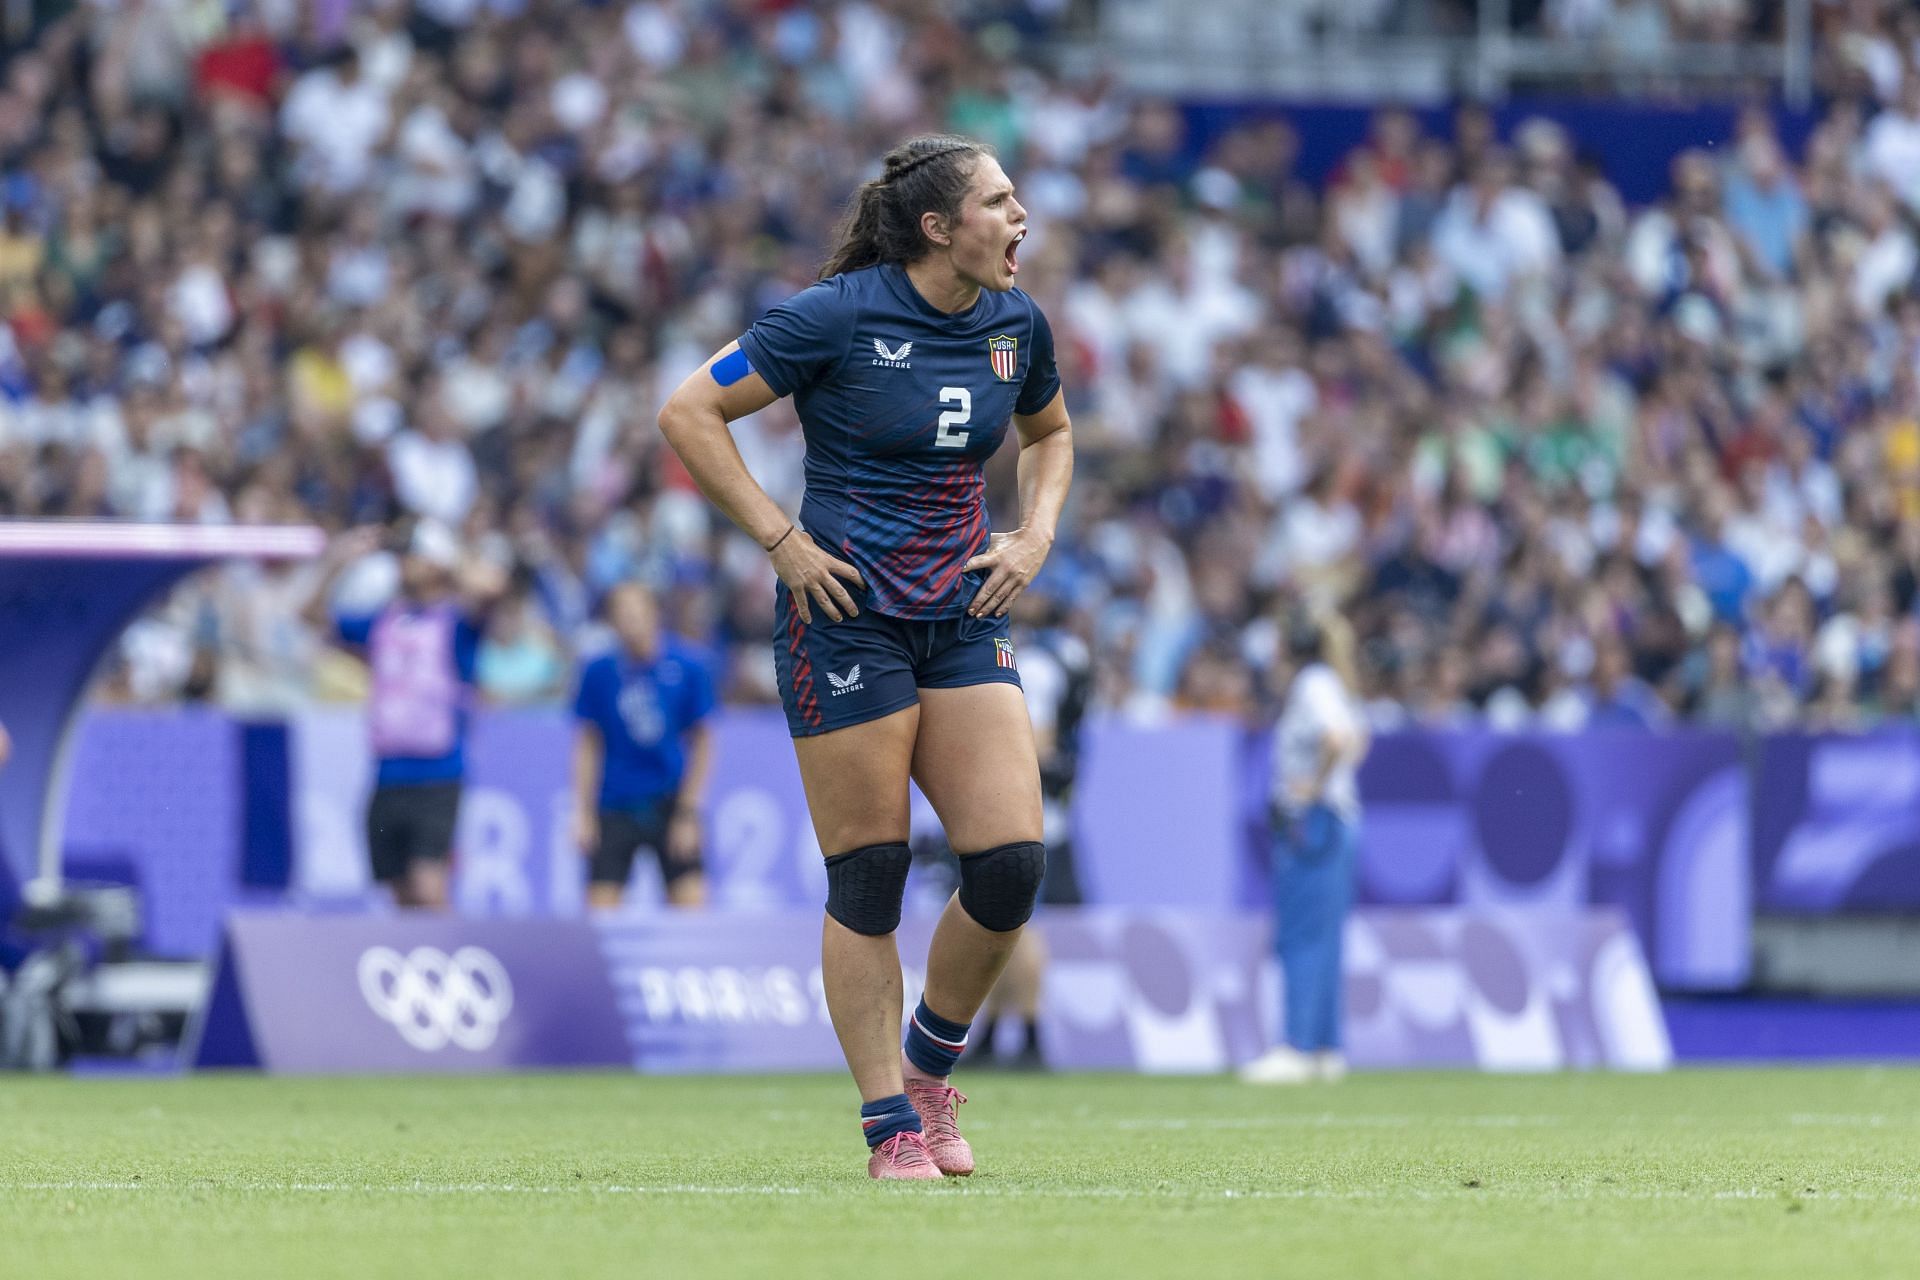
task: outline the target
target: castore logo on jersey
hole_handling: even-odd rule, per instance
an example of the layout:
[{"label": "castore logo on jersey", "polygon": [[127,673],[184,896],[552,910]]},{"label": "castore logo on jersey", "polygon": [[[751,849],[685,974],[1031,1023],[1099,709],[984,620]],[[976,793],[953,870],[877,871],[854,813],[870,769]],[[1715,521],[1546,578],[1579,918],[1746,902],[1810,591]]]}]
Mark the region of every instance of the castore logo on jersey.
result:
[{"label": "castore logo on jersey", "polygon": [[897,349],[889,347],[884,340],[875,337],[872,344],[878,356],[870,363],[884,367],[910,369],[913,365],[907,360],[913,346],[911,341],[904,342]]}]

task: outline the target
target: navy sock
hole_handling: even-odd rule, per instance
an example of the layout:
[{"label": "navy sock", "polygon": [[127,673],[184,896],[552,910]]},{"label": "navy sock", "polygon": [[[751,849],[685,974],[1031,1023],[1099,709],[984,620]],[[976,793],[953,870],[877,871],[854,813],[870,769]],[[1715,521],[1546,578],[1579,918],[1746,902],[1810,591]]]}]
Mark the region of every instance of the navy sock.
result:
[{"label": "navy sock", "polygon": [[906,1037],[905,1052],[909,1061],[920,1070],[934,1076],[943,1078],[950,1075],[955,1062],[965,1048],[970,1024],[953,1022],[931,1011],[923,997],[911,1017]]},{"label": "navy sock", "polygon": [[921,1132],[921,1120],[905,1092],[862,1104],[860,1111],[863,1131],[869,1148],[875,1147],[902,1131]]}]

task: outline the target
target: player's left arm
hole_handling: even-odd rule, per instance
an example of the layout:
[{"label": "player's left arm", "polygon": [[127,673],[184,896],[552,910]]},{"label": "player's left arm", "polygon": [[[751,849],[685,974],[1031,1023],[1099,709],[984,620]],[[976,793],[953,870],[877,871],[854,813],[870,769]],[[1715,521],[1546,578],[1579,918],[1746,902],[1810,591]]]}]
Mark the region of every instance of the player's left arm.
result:
[{"label": "player's left arm", "polygon": [[1073,451],[1070,421],[1063,392],[1057,390],[1045,407],[1035,414],[1014,414],[1012,420],[1021,445],[1017,464],[1022,522],[1017,530],[991,535],[988,548],[967,563],[965,570],[987,569],[989,574],[967,610],[975,617],[1003,616],[1037,575],[1049,554],[1072,479]]},{"label": "player's left arm", "polygon": [[707,723],[701,720],[685,731],[686,767],[676,798],[668,833],[668,858],[678,866],[698,861],[701,842],[700,801],[705,792],[712,761],[712,733]]},{"label": "player's left arm", "polygon": [[[383,533],[371,527],[360,527],[338,535],[329,545],[321,561],[319,578],[300,612],[302,617],[312,628],[330,638],[340,632],[331,610],[333,590],[350,565],[379,548],[383,540]],[[364,641],[356,637],[351,642],[359,645]]]}]

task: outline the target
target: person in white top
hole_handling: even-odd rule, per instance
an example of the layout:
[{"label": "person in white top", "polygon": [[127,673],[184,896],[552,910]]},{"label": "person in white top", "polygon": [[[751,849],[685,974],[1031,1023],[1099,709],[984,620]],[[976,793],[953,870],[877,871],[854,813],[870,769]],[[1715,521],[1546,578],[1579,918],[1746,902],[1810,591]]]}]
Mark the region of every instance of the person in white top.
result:
[{"label": "person in white top", "polygon": [[1250,1083],[1274,1084],[1337,1080],[1346,1074],[1340,1034],[1343,926],[1352,903],[1360,809],[1357,774],[1370,742],[1353,672],[1351,631],[1337,615],[1315,617],[1299,611],[1286,620],[1287,643],[1294,670],[1276,731],[1271,809],[1274,837],[1273,872],[1276,919],[1275,948],[1283,972],[1283,1043],[1243,1067],[1240,1077]]}]

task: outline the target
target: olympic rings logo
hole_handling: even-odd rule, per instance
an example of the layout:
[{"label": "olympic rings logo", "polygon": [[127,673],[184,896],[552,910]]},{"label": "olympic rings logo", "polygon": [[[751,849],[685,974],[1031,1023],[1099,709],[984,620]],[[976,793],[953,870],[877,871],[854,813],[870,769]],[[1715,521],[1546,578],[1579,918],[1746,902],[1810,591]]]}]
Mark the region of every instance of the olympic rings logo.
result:
[{"label": "olympic rings logo", "polygon": [[448,954],[436,948],[421,945],[404,955],[384,945],[368,949],[357,962],[360,991],[375,1014],[395,1027],[408,1044],[424,1052],[435,1052],[451,1044],[470,1051],[483,1051],[493,1044],[513,1005],[512,985],[504,967],[488,950],[468,945]]}]

